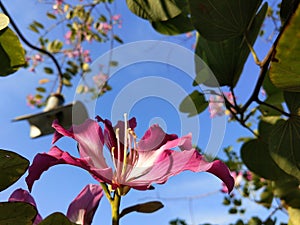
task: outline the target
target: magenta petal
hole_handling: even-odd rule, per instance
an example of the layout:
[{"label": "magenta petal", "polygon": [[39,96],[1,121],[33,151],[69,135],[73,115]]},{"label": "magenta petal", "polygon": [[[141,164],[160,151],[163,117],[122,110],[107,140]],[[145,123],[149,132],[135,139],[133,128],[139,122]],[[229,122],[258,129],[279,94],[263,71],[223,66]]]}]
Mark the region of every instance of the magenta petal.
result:
[{"label": "magenta petal", "polygon": [[98,123],[93,120],[87,119],[83,124],[77,125],[72,126],[71,129],[67,130],[60,125],[57,120],[53,122],[53,126],[57,131],[54,136],[53,143],[55,143],[61,136],[61,135],[73,138],[78,142],[79,147],[79,151],[81,158],[89,157],[93,166],[98,168],[103,169],[108,167],[105,160],[103,153],[103,148],[104,140],[102,130]]},{"label": "magenta petal", "polygon": [[93,217],[98,207],[100,201],[103,196],[103,191],[100,185],[88,184],[72,202],[69,207],[67,212],[67,216],[70,220],[72,222],[77,223],[75,224],[89,225],[92,223]]},{"label": "magenta petal", "polygon": [[229,193],[233,190],[234,186],[234,182],[235,182],[233,177],[232,177],[228,168],[222,161],[218,160],[211,162],[212,164],[212,166],[206,171],[213,174],[222,180],[225,184],[228,190],[228,194]]},{"label": "magenta petal", "polygon": [[138,146],[138,150],[141,151],[148,151],[157,149],[168,142],[177,138],[177,135],[173,134],[167,134],[156,124],[157,125],[152,125],[145,133],[144,135],[139,142]]},{"label": "magenta petal", "polygon": [[[36,203],[34,199],[30,194],[29,192],[20,188],[20,189],[15,190],[10,196],[8,201],[11,202],[24,202],[28,203],[32,205],[36,208],[37,208]],[[38,213],[34,221],[33,225],[36,225],[42,221],[42,218],[40,214]]]},{"label": "magenta petal", "polygon": [[[188,170],[195,172],[209,172],[215,175],[223,181],[226,185],[230,193],[233,188],[234,184],[234,179],[230,174],[229,170],[225,164],[218,160],[213,162],[208,162],[195,150],[182,151],[180,152],[167,149],[160,153],[153,165],[147,168],[142,168],[142,166],[139,168],[134,168],[131,172],[131,176],[127,185],[131,186],[137,189],[145,189],[153,183],[165,183],[169,177],[176,175],[183,171]],[[144,173],[140,175],[140,171],[144,171]],[[141,151],[139,155],[144,154]],[[140,165],[144,165],[141,162]],[[176,140],[172,141],[175,142]]]},{"label": "magenta petal", "polygon": [[101,182],[107,182],[109,183],[112,177],[112,169],[108,168],[102,169],[92,168],[86,159],[76,158],[72,156],[67,152],[61,151],[58,147],[54,146],[48,153],[40,153],[36,155],[31,166],[29,167],[28,171],[28,175],[25,179],[29,189],[31,191],[34,182],[39,179],[42,173],[47,170],[51,167],[55,165],[62,164],[68,164],[80,167],[86,170],[92,174],[94,178]]},{"label": "magenta petal", "polygon": [[98,121],[103,123],[105,127],[104,128],[104,139],[105,143],[107,146],[110,151],[113,147],[117,148],[117,141],[114,130],[112,124],[109,120],[105,119],[104,121],[100,116],[97,116],[96,118]]}]

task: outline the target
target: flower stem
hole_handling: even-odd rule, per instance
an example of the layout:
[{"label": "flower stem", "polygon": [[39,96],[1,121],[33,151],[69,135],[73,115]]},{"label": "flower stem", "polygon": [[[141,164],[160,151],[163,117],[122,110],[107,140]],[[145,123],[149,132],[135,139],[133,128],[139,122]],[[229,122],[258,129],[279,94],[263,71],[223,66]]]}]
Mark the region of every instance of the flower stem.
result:
[{"label": "flower stem", "polygon": [[121,198],[117,192],[115,192],[114,195],[114,197],[111,203],[112,220],[112,225],[119,225],[120,216],[120,212],[119,211]]},{"label": "flower stem", "polygon": [[108,187],[106,183],[100,183],[105,194],[107,198],[108,199],[111,206],[112,220],[112,225],[119,225],[120,215],[120,210],[119,212],[121,197],[117,192],[118,191],[113,192],[113,196],[112,198],[111,192]]}]

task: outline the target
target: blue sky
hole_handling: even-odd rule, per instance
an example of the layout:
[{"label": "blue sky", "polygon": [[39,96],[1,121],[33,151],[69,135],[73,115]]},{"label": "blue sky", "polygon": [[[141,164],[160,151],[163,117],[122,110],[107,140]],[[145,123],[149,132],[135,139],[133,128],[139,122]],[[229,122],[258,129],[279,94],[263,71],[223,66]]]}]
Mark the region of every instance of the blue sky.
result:
[{"label": "blue sky", "polygon": [[[176,68],[156,63],[139,63],[122,69],[114,74],[110,81],[113,90],[105,95],[97,101],[95,112],[105,118],[122,119],[122,114],[127,111],[129,115],[137,117],[138,125],[136,132],[140,138],[148,126],[154,122],[159,122],[167,132],[183,135],[182,128],[193,131],[194,118],[188,119],[185,115],[180,113],[174,102],[168,93],[176,93],[181,90],[187,94],[194,90],[191,77]],[[123,200],[122,207],[150,200],[162,200],[165,207],[156,213],[149,215],[133,213],[123,218],[121,224],[166,224],[172,219],[179,218],[186,219],[189,224],[198,224],[208,222],[220,225],[235,221],[237,217],[229,216],[226,208],[221,204],[223,195],[218,191],[221,187],[221,182],[212,175],[204,173],[194,174],[190,172],[186,172],[170,179],[165,185],[156,185],[156,190],[144,192],[132,190]],[[40,152],[47,152],[51,146],[51,135],[33,140],[29,138],[29,125],[25,122],[11,123],[12,119],[17,116],[39,112],[41,110],[31,109],[26,105],[25,96],[33,92],[39,79],[45,77],[41,69],[35,74],[30,73],[26,69],[22,69],[13,75],[0,79],[0,106],[1,110],[0,125],[0,148],[15,151],[32,161],[33,157]],[[35,183],[32,194],[36,200],[40,212],[43,217],[57,211],[66,212],[69,204],[86,184],[95,182],[87,172],[74,167],[61,165],[52,168],[42,175],[41,179]],[[158,34],[152,29],[149,23],[133,15],[127,8],[124,2],[119,1],[113,9],[122,15],[123,27],[116,33],[127,43],[144,40],[151,40],[170,41],[191,49],[194,40],[187,40],[186,36],[169,37]],[[44,21],[45,6],[34,1],[11,0],[3,2],[25,35],[34,43],[38,36],[27,30],[29,23],[34,20]],[[251,84],[255,82],[258,74],[251,57],[250,57],[236,91],[238,95],[238,101],[242,101],[251,95],[252,88]],[[235,141],[239,136],[251,136],[251,134],[236,123],[228,123],[226,129],[222,148],[232,144],[237,151],[240,144]],[[200,147],[206,146],[210,134],[211,120],[207,111],[198,117],[197,129],[200,128],[198,142]],[[104,197],[94,219],[94,224],[110,224],[110,213],[108,203]],[[155,96],[141,97],[146,93],[146,88],[159,88],[159,84],[147,82],[150,76],[150,81],[160,78],[167,82],[168,88],[161,87],[161,91]],[[0,200],[5,201],[13,190],[20,187],[26,189],[24,176],[12,187],[0,193]],[[59,146],[73,155],[77,154],[76,143],[68,139],[64,139],[59,142]],[[92,59],[96,59],[110,49],[108,45],[90,46],[92,55]],[[256,46],[262,59],[266,49],[265,39],[258,38]],[[64,89],[66,104],[74,100],[75,88]],[[128,108],[123,99],[127,95],[137,99],[136,103]],[[260,214],[264,213],[261,208],[255,208],[256,204],[247,203],[247,209]],[[112,116],[112,112],[119,112]],[[240,214],[238,218],[244,218]]]}]

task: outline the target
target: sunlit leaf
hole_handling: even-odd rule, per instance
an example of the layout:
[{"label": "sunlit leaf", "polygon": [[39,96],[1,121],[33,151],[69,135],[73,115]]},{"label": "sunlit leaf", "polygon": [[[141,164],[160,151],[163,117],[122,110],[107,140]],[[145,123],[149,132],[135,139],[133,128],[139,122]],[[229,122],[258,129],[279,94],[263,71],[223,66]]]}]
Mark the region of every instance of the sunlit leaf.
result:
[{"label": "sunlit leaf", "polygon": [[41,225],[76,225],[70,221],[66,216],[61,213],[54,213],[50,215],[46,218],[40,223],[38,224]]},{"label": "sunlit leaf", "polygon": [[21,67],[25,65],[26,65],[25,56],[25,52],[18,38],[14,32],[8,27],[0,31],[0,76],[6,76],[15,72]]},{"label": "sunlit leaf", "polygon": [[248,225],[262,225],[262,222],[260,218],[256,217],[254,217],[250,218],[250,220],[248,221]]},{"label": "sunlit leaf", "polygon": [[208,106],[209,105],[205,98],[204,94],[201,93],[195,90],[194,92],[193,92],[184,99],[181,103],[179,107],[179,109],[181,112],[188,113],[188,117],[194,116],[204,111]]},{"label": "sunlit leaf", "polygon": [[177,6],[174,0],[126,0],[127,5],[130,10],[135,14],[140,17],[146,19],[150,21],[165,21],[179,15],[181,11]]},{"label": "sunlit leaf", "polygon": [[1,13],[0,14],[0,30],[1,30],[7,27],[9,23],[9,19],[5,14]]},{"label": "sunlit leaf", "polygon": [[152,213],[164,207],[164,206],[161,202],[157,201],[153,201],[149,202],[143,203],[128,207],[122,210],[120,217],[122,217],[129,213],[133,212],[146,213]]},{"label": "sunlit leaf", "polygon": [[0,224],[3,225],[32,225],[35,218],[37,214],[35,207],[28,203],[18,202],[0,202]]},{"label": "sunlit leaf", "polygon": [[297,225],[299,223],[300,219],[300,210],[299,208],[295,208],[289,207],[288,210],[289,217],[289,221],[288,225]]},{"label": "sunlit leaf", "polygon": [[191,12],[191,19],[195,27],[200,34],[202,36],[208,40],[215,41],[224,41],[224,40],[240,36],[244,34],[250,25],[262,1],[263,0],[228,0],[224,1],[214,0],[189,0]]},{"label": "sunlit leaf", "polygon": [[290,175],[294,176],[300,180],[300,150],[299,152],[300,146],[300,117],[294,116],[285,121],[281,121],[277,122],[270,136],[269,141],[269,149],[271,156],[280,168]]},{"label": "sunlit leaf", "polygon": [[18,180],[26,171],[29,165],[29,161],[23,157],[14,152],[0,149],[0,172],[1,170],[0,177],[0,191],[1,191],[7,188]]},{"label": "sunlit leaf", "polygon": [[45,78],[44,79],[40,79],[39,82],[39,84],[43,85],[41,84],[45,84],[49,82],[50,82],[50,80]]},{"label": "sunlit leaf", "polygon": [[269,75],[272,82],[276,87],[286,91],[295,91],[299,92],[300,90],[300,43],[299,39],[300,33],[300,8],[298,8],[288,25],[283,32],[282,36],[280,38],[276,50],[275,58],[271,64],[270,74]]}]

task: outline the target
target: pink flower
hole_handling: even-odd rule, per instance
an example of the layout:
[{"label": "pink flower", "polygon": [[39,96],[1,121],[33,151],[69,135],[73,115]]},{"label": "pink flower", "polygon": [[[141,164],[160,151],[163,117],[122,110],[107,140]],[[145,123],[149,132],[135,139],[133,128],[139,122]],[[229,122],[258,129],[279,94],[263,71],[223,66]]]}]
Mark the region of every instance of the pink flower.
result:
[{"label": "pink flower", "polygon": [[[240,171],[239,172],[233,171],[231,173],[232,176],[235,180],[234,187],[239,187],[241,184],[243,180],[243,178],[247,181],[251,181],[252,179],[252,173],[249,171],[244,172]],[[222,186],[221,192],[226,193],[228,192],[228,190],[226,186],[227,185],[223,183]]]},{"label": "pink flower", "polygon": [[218,95],[211,95],[209,101],[209,108],[210,116],[211,118],[215,118],[217,116],[223,116],[225,113],[225,105],[223,97]]},{"label": "pink flower", "polygon": [[66,32],[64,36],[66,44],[70,44],[71,43],[72,31],[71,32],[70,30]]},{"label": "pink flower", "polygon": [[98,27],[98,30],[104,33],[105,34],[106,34],[112,29],[112,25],[106,22],[102,22],[104,23],[100,23]]},{"label": "pink flower", "polygon": [[[86,225],[90,225],[92,222],[92,220],[100,201],[103,196],[103,189],[98,185],[90,184],[85,187],[75,199],[70,204],[67,212],[67,216],[71,222],[78,224]],[[36,207],[36,204],[33,198],[28,191],[21,189],[16,189],[9,198],[9,202],[26,202],[31,204]],[[37,225],[42,221],[42,217],[38,214],[35,219],[33,225]]]},{"label": "pink flower", "polygon": [[92,78],[95,84],[99,89],[103,87],[105,83],[108,79],[108,75],[105,74],[101,72],[100,73],[94,76],[92,77],[94,78]]},{"label": "pink flower", "polygon": [[[78,143],[80,158],[74,157],[55,146],[47,153],[38,154],[34,159],[32,164],[29,168],[29,173],[26,179],[27,184],[30,190],[35,180],[39,179],[42,173],[51,167],[58,164],[68,164],[80,167],[88,171],[96,180],[110,184],[113,190],[117,190],[121,193],[125,193],[130,187],[140,190],[145,190],[151,187],[153,183],[161,184],[166,182],[168,178],[186,170],[197,172],[208,172],[213,174],[220,178],[226,185],[230,193],[234,185],[234,181],[227,166],[222,162],[218,160],[211,162],[207,162],[202,155],[192,147],[191,140],[191,134],[179,138],[174,134],[166,134],[158,125],[154,125],[149,128],[138,143],[134,130],[136,126],[136,119],[132,118],[127,122],[119,121],[114,128],[110,121],[97,117],[98,121],[104,124],[104,131],[96,121],[88,119],[86,122],[80,125],[75,125],[68,130],[64,128],[56,121],[52,124],[56,131],[53,140],[55,144],[61,137],[66,136],[75,139]],[[104,144],[109,151],[113,166],[109,167],[104,156]],[[170,150],[175,147],[179,147],[180,151]]]},{"label": "pink flower", "polygon": [[122,27],[122,23],[121,16],[120,14],[115,14],[117,15],[112,16],[112,22],[114,25],[118,25],[118,28],[121,28]]},{"label": "pink flower", "polygon": [[209,108],[210,116],[211,118],[215,118],[217,116],[222,116],[226,114],[230,114],[229,109],[227,112],[225,105],[224,96],[230,103],[234,105],[234,101],[233,96],[231,92],[225,92],[223,93],[224,97],[219,95],[214,95],[210,96],[209,103]]},{"label": "pink flower", "polygon": [[38,106],[42,103],[42,99],[38,98],[37,97],[30,94],[30,96],[29,94],[26,98],[27,107],[28,106],[32,108],[36,107],[34,106]]}]

